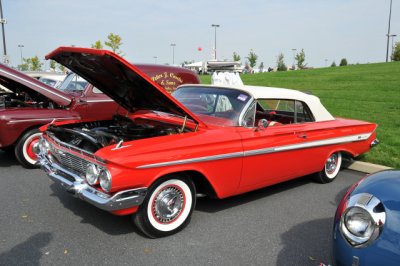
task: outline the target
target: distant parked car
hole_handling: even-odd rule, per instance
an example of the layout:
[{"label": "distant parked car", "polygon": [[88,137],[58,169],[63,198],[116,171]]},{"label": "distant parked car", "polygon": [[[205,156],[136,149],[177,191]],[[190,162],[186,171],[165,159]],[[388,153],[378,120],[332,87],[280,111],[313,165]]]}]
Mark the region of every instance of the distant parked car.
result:
[{"label": "distant parked car", "polygon": [[[0,149],[14,150],[17,159],[24,167],[33,168],[37,160],[34,150],[40,137],[39,127],[55,120],[59,121],[73,119],[109,119],[117,113],[126,115],[127,111],[119,106],[111,99],[86,81],[72,73],[68,76],[58,89],[49,86],[16,70],[0,64]],[[198,76],[189,70],[181,68],[156,65],[136,65],[165,88],[172,91],[180,84],[189,83],[199,83]]]},{"label": "distant parked car", "polygon": [[62,83],[66,76],[66,74],[57,72],[36,71],[28,71],[23,73],[40,81],[52,87],[57,87]]},{"label": "distant parked car", "polygon": [[333,246],[334,264],[339,265],[352,265],[356,266],[377,265],[400,265],[400,170],[389,170],[380,172],[367,176],[355,184],[350,188],[342,199],[339,205],[335,216],[333,232]]}]

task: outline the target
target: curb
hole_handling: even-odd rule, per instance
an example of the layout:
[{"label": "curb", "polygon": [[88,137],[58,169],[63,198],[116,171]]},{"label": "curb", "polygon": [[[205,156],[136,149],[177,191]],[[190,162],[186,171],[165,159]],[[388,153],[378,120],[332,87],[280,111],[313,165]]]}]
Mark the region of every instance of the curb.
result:
[{"label": "curb", "polygon": [[354,162],[350,164],[347,168],[351,170],[353,170],[370,174],[373,173],[385,170],[393,169],[393,168],[385,166],[375,164],[359,161],[354,161]]}]

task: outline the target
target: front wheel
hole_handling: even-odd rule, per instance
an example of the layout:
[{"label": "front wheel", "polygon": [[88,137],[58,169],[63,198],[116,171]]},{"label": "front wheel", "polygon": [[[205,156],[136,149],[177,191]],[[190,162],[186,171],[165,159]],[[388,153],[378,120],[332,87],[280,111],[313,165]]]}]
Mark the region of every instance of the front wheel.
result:
[{"label": "front wheel", "polygon": [[145,199],[138,211],[134,216],[134,221],[137,227],[148,237],[155,238],[171,235],[180,231],[189,223],[196,201],[196,194],[195,187],[192,181],[178,177],[170,177],[172,178],[159,180],[151,186]]},{"label": "front wheel", "polygon": [[23,167],[28,168],[36,168],[39,167],[34,164],[37,162],[37,156],[34,151],[34,147],[38,144],[39,139],[42,134],[39,130],[40,129],[34,129],[27,131],[20,139],[15,147],[15,154],[17,159]]},{"label": "front wheel", "polygon": [[341,167],[342,161],[342,156],[340,152],[335,152],[330,155],[325,163],[323,170],[316,174],[315,179],[319,182],[324,184],[325,183],[329,183],[333,181],[337,176]]}]

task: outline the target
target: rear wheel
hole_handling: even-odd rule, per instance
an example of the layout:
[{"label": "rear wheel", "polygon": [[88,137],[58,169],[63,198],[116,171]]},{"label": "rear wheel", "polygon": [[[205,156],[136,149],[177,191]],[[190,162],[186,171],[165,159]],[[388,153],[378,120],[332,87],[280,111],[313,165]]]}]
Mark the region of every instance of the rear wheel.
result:
[{"label": "rear wheel", "polygon": [[340,152],[335,152],[330,155],[325,163],[323,170],[316,174],[315,178],[317,182],[324,183],[329,183],[333,181],[337,176],[341,167],[342,161],[342,156]]},{"label": "rear wheel", "polygon": [[146,197],[138,211],[134,216],[134,221],[136,225],[143,233],[149,237],[154,238],[162,237],[174,234],[186,227],[190,220],[196,201],[196,196],[195,187],[192,181],[175,176],[167,179],[163,179],[154,183],[150,188]]},{"label": "rear wheel", "polygon": [[27,131],[20,139],[15,148],[15,154],[17,159],[23,167],[28,168],[37,168],[38,166],[34,164],[37,162],[37,156],[34,152],[34,148],[38,143],[39,139],[42,134],[39,130],[40,129],[34,129]]}]

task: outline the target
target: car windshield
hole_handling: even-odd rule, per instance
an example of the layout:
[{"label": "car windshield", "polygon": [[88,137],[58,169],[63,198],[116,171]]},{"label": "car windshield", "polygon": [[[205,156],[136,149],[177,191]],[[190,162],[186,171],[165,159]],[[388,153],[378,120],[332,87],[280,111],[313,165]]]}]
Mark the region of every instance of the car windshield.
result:
[{"label": "car windshield", "polygon": [[40,81],[52,87],[56,87],[57,83],[57,81],[53,79],[48,78],[44,78],[42,77],[38,79],[40,80],[38,81]]},{"label": "car windshield", "polygon": [[233,89],[214,87],[199,87],[191,86],[181,88],[174,92],[172,95],[203,121],[206,123],[221,126],[239,126],[239,117],[243,110],[243,109],[251,98],[251,96],[244,92],[239,90]]},{"label": "car windshield", "polygon": [[59,88],[60,90],[68,92],[82,92],[85,88],[87,86],[88,82],[74,73],[69,73],[62,83]]}]

